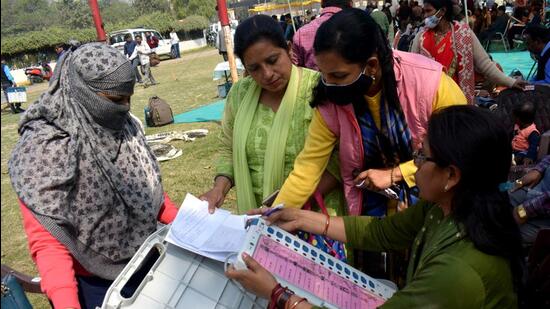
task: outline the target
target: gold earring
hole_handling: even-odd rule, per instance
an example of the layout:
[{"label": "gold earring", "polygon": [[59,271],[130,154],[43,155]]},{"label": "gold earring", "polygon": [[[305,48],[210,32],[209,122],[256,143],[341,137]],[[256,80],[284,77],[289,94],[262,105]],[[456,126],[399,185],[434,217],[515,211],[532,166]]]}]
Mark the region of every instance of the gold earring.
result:
[{"label": "gold earring", "polygon": [[448,190],[448,184],[446,184],[444,188],[444,192],[447,192]]},{"label": "gold earring", "polygon": [[374,74],[373,74],[370,76],[372,80],[372,82],[373,84],[376,80],[376,78]]}]

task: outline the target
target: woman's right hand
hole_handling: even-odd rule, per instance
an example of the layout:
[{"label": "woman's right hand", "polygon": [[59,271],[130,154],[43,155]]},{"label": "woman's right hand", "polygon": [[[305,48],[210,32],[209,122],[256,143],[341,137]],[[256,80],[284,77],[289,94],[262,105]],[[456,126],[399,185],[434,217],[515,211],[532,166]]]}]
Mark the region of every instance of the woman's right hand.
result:
[{"label": "woman's right hand", "polygon": [[221,207],[225,199],[225,197],[231,188],[232,186],[232,181],[227,177],[219,175],[221,176],[216,177],[214,187],[209,191],[201,195],[199,198],[200,199],[208,202],[209,213],[212,214],[214,213],[216,209]]},{"label": "woman's right hand", "polygon": [[[295,208],[284,208],[274,212],[267,217],[263,216],[269,225],[274,224],[288,232],[293,232],[302,228],[300,218],[302,216],[307,216],[310,211],[306,211]],[[270,207],[260,207],[262,208],[253,209],[247,212],[248,215],[263,215],[270,210]]]},{"label": "woman's right hand", "polygon": [[216,208],[220,208],[222,205],[225,199],[225,194],[223,189],[216,187],[214,187],[214,188],[207,192],[201,195],[199,198],[200,199],[208,202],[208,209],[211,214],[215,212]]},{"label": "woman's right hand", "polygon": [[328,217],[324,214],[313,211],[293,208],[283,208],[270,214],[267,218],[265,215],[270,209],[269,207],[262,207],[260,208],[251,210],[246,213],[249,215],[262,215],[269,225],[274,224],[288,232],[294,232],[298,230],[315,234],[323,234],[326,232],[328,237],[343,242],[347,242],[345,231],[344,222],[342,217]]}]

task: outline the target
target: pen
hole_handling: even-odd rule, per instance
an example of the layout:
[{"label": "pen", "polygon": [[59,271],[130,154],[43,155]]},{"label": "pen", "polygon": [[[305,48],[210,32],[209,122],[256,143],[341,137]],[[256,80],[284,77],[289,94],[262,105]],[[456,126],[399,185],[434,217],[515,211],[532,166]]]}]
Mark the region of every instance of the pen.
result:
[{"label": "pen", "polygon": [[283,209],[284,205],[283,204],[279,204],[279,205],[272,207],[263,214],[263,216],[267,217],[274,213],[275,212],[279,210]]}]

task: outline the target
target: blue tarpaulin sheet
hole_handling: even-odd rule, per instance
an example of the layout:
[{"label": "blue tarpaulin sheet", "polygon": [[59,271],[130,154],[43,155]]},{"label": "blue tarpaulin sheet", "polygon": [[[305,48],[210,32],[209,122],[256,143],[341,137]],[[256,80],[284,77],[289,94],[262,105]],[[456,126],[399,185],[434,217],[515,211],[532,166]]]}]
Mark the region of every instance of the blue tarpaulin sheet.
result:
[{"label": "blue tarpaulin sheet", "polygon": [[180,114],[174,116],[174,123],[187,123],[198,122],[219,121],[222,119],[225,101],[226,100],[222,100],[206,105],[190,111]]},{"label": "blue tarpaulin sheet", "polygon": [[490,53],[493,58],[493,60],[501,65],[505,74],[508,75],[515,69],[519,69],[526,79],[532,67],[534,62],[530,55],[529,51],[521,51],[519,52],[500,52]]}]

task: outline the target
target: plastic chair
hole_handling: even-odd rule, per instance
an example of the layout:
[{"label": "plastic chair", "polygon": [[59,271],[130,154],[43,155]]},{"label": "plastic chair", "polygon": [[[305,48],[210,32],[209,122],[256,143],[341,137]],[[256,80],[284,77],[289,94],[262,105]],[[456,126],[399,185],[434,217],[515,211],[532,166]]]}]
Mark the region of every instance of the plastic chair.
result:
[{"label": "plastic chair", "polygon": [[511,25],[511,19],[509,19],[506,26],[504,33],[499,32],[495,33],[491,39],[487,40],[487,42],[485,48],[486,51],[489,52],[490,43],[495,42],[501,42],[503,45],[506,53],[508,52],[509,48],[507,37],[508,31]]},{"label": "plastic chair", "polygon": [[520,46],[524,48],[525,48],[524,34],[526,29],[525,30],[526,26],[522,31],[520,37],[520,39],[513,38],[513,39],[514,44],[516,44],[516,49],[519,49]]}]

